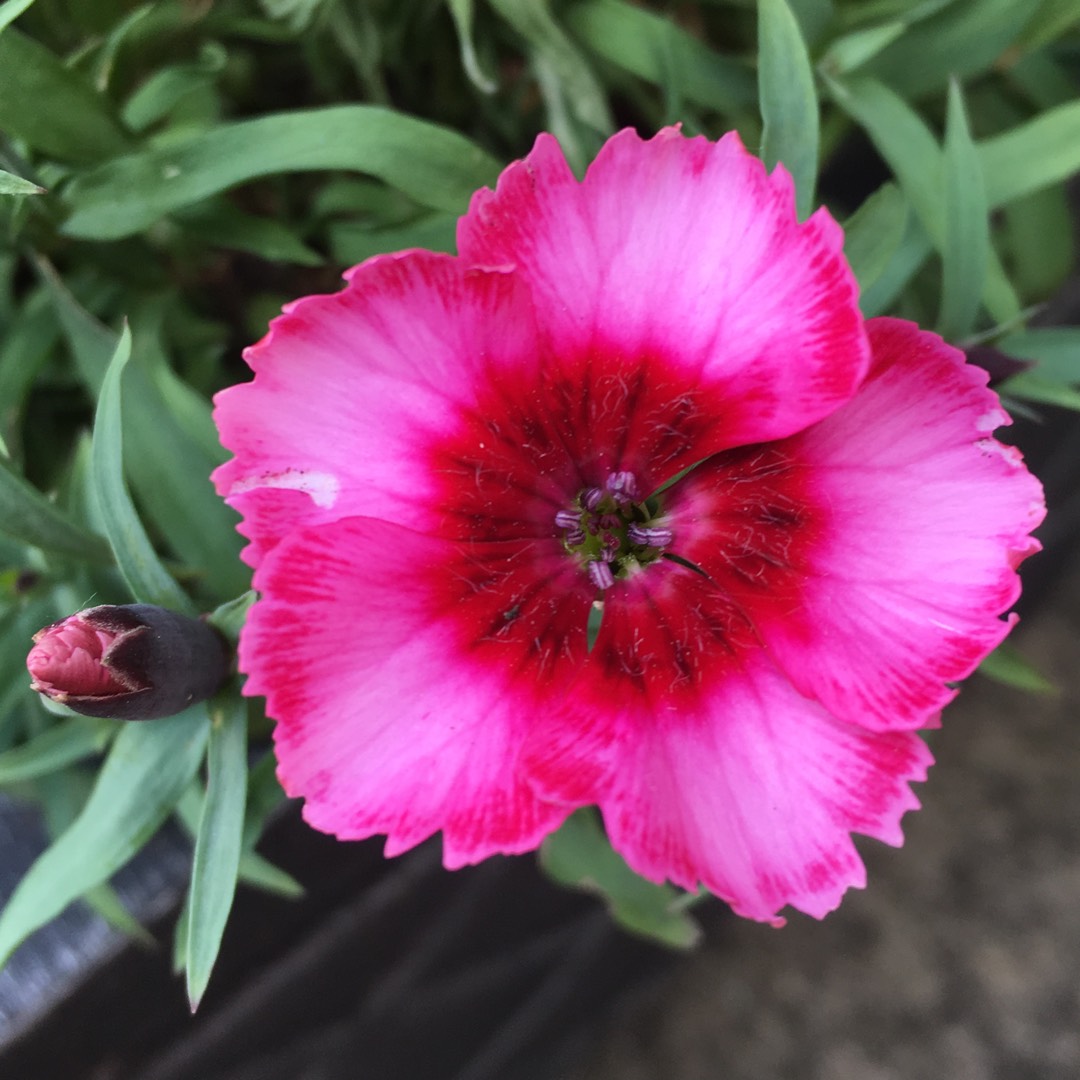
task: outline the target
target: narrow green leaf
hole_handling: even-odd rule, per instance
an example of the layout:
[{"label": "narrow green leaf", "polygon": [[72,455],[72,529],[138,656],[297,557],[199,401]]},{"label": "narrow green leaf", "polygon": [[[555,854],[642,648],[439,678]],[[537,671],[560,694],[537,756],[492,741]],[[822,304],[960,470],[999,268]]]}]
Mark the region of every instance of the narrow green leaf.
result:
[{"label": "narrow green leaf", "polygon": [[1020,46],[1027,50],[1034,50],[1054,41],[1069,30],[1075,30],[1080,24],[1080,0],[1042,0],[1036,3],[1036,13],[1032,16],[1019,40]]},{"label": "narrow green leaf", "polygon": [[361,262],[374,255],[416,247],[425,249],[452,253],[456,251],[456,238],[457,214],[437,213],[424,216],[401,226],[373,229],[356,222],[347,221],[330,224],[328,231],[329,246],[336,261],[351,265]]},{"label": "narrow green leaf", "polygon": [[70,902],[108,878],[136,854],[167,817],[182,791],[189,785],[201,761],[210,723],[204,704],[199,704],[176,716],[147,723],[131,723],[122,727],[86,804],[78,818],[32,866],[17,887],[0,916],[0,965],[28,935],[62,912]]},{"label": "narrow green leaf", "polygon": [[117,725],[80,717],[71,717],[46,729],[22,745],[0,753],[0,785],[24,781],[43,776],[100,752],[117,733]]},{"label": "narrow green leaf", "polygon": [[614,919],[630,932],[678,948],[691,948],[701,938],[697,923],[678,905],[685,894],[668,885],[656,885],[636,875],[611,847],[593,810],[585,810],[574,813],[558,831],[547,838],[540,849],[540,861],[543,868],[553,879],[563,884],[599,895],[607,905]]},{"label": "narrow green leaf", "polygon": [[1080,101],[1074,101],[1044,113],[1032,120],[1000,135],[979,142],[979,154],[986,183],[988,201],[992,207],[998,207],[1020,197],[1067,179],[1080,169]]},{"label": "narrow green leaf", "polygon": [[1076,255],[1072,211],[1069,197],[1065,185],[1055,185],[1011,202],[1003,208],[1004,238],[1016,287],[1028,301],[1039,301],[1049,297],[1066,281],[1076,263]]},{"label": "narrow green leaf", "polygon": [[997,347],[1011,356],[1033,360],[1039,363],[1035,373],[1044,379],[1065,384],[1080,383],[1080,327],[1031,328],[1010,334],[997,343]]},{"label": "narrow green leaf", "polygon": [[951,75],[961,79],[985,72],[1018,36],[1031,16],[1030,3],[1013,0],[965,0],[946,6],[931,16],[909,26],[905,33],[868,63],[866,70],[907,98],[918,97],[944,88]]},{"label": "narrow green leaf", "polygon": [[324,257],[301,241],[289,226],[277,220],[249,215],[226,203],[217,201],[198,205],[177,215],[177,222],[186,234],[212,248],[217,247],[250,253],[268,261],[293,263],[305,266],[321,266],[325,261]]},{"label": "narrow green leaf", "polygon": [[813,75],[806,47],[797,22],[785,0],[759,0],[759,89],[761,114],[763,122],[762,157],[769,170],[781,161],[794,178],[800,219],[807,217],[813,206],[819,147],[819,114]]},{"label": "narrow green leaf", "polygon": [[894,183],[886,183],[867,199],[851,218],[844,223],[845,242],[844,251],[862,291],[866,290],[881,277],[900,246],[905,234],[910,213],[907,201]]},{"label": "narrow green leaf", "polygon": [[999,392],[1004,396],[1010,396],[1037,403],[1051,405],[1080,412],[1080,391],[1062,383],[1047,379],[1035,371],[1025,371],[1011,377],[1000,385]]},{"label": "narrow green leaf", "polygon": [[860,308],[866,319],[888,312],[907,284],[932,255],[933,247],[925,229],[915,214],[909,214],[901,242],[877,277],[860,291]]},{"label": "narrow green leaf", "polygon": [[489,0],[492,6],[547,62],[564,93],[575,116],[601,135],[611,134],[615,126],[603,87],[574,43],[554,18],[547,0]]},{"label": "narrow green leaf", "polygon": [[146,948],[153,948],[156,944],[155,938],[125,907],[116,891],[109,884],[102,883],[90,889],[82,895],[82,900],[111,926]]},{"label": "narrow green leaf", "polygon": [[462,64],[469,79],[482,93],[493,94],[497,88],[497,83],[484,73],[477,58],[473,36],[474,10],[473,0],[447,0],[459,39]]},{"label": "narrow green leaf", "polygon": [[990,251],[990,222],[981,166],[971,137],[959,84],[954,80],[950,82],[944,154],[944,234],[941,306],[937,329],[946,340],[954,342],[961,340],[972,330],[985,284]]},{"label": "narrow green leaf", "polygon": [[0,534],[45,550],[100,563],[110,561],[109,545],[101,538],[87,532],[72,522],[42,494],[0,462]]},{"label": "narrow green leaf", "polygon": [[201,51],[199,62],[168,66],[155,72],[132,94],[123,107],[122,118],[129,129],[141,132],[164,120],[186,103],[211,89],[218,75],[224,68],[228,58],[225,50],[218,43],[207,43]]},{"label": "narrow green leaf", "polygon": [[820,61],[821,70],[833,76],[846,74],[859,68],[900,36],[908,26],[904,21],[897,20],[883,24],[855,30],[833,41]]},{"label": "narrow green leaf", "polygon": [[95,419],[91,460],[94,491],[117,564],[137,600],[192,614],[194,609],[189,599],[163,567],[136,513],[124,482],[121,413],[121,378],[131,353],[131,335],[126,323],[103,383]]},{"label": "narrow green leaf", "polygon": [[753,107],[758,99],[752,71],[741,62],[716,52],[670,20],[624,0],[585,0],[567,7],[565,17],[569,29],[590,51],[620,68],[657,85],[666,85],[669,79],[676,80],[672,90],[681,98],[726,114]]},{"label": "narrow green leaf", "polygon": [[36,1],[34,0],[6,0],[0,6],[0,33]]},{"label": "narrow green leaf", "polygon": [[294,877],[256,853],[251,851],[245,851],[241,857],[239,865],[239,878],[243,883],[262,890],[268,893],[288,899],[297,899],[304,895],[305,889]]},{"label": "narrow green leaf", "polygon": [[135,234],[169,213],[258,177],[287,172],[341,169],[358,171],[377,177],[434,209],[462,211],[473,191],[497,178],[499,164],[465,137],[445,128],[376,106],[347,105],[321,109],[292,111],[222,125],[189,138],[112,160],[78,177],[67,191],[67,203],[75,210],[63,228],[68,235],[92,239],[113,239]]},{"label": "narrow green leaf", "polygon": [[1060,689],[1008,643],[1001,644],[980,663],[978,670],[981,674],[999,683],[1022,690],[1039,694],[1050,695],[1060,695]]},{"label": "narrow green leaf", "polygon": [[0,170],[0,195],[32,195],[45,193],[46,189],[41,187],[14,174]]},{"label": "narrow green leaf", "polygon": [[0,35],[0,129],[23,140],[33,148],[63,161],[94,162],[124,151],[128,145],[127,138],[113,116],[105,98],[95,92],[94,88],[41,44],[11,26]]},{"label": "narrow green leaf", "polygon": [[209,739],[207,793],[204,801],[195,848],[190,893],[186,954],[187,992],[192,1011],[196,1011],[208,984],[234,898],[240,857],[247,784],[246,739],[246,702],[237,696],[215,712]]}]

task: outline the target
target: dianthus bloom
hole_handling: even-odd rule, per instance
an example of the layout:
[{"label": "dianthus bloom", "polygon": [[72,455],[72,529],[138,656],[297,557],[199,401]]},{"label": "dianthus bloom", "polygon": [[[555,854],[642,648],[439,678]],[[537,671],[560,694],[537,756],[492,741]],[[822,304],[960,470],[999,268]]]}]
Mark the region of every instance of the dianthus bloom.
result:
[{"label": "dianthus bloom", "polygon": [[[1007,420],[983,373],[935,336],[894,318],[862,322],[839,228],[824,210],[797,224],[790,177],[779,168],[770,176],[732,133],[715,144],[668,128],[647,143],[628,130],[611,139],[580,183],[549,136],[474,199],[458,230],[459,257],[416,251],[373,259],[349,272],[343,292],[295,301],[246,355],[256,378],[218,396],[216,417],[233,458],[215,474],[218,489],[241,514],[259,599],[239,646],[249,693],[266,695],[285,790],[306,800],[307,821],[344,839],[383,834],[392,855],[441,830],[448,867],[533,848],[577,806],[598,805],[613,845],[642,876],[712,890],[745,916],[776,922],[784,904],[821,917],[865,874],[850,833],[901,843],[899,822],[932,758],[915,729],[932,726],[960,680],[1007,634],[1018,562],[1038,546],[1027,534],[1043,515],[1041,492],[1016,453],[989,434]],[[590,650],[590,614],[603,614]]]}]

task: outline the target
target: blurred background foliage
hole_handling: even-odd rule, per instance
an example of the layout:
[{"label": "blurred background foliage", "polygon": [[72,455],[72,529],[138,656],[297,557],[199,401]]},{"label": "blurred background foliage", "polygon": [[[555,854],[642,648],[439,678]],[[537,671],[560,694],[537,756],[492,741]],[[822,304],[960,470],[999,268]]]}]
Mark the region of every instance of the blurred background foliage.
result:
[{"label": "blurred background foliage", "polygon": [[[196,839],[191,893],[177,928],[175,957],[196,1003],[209,978],[237,880],[294,896],[300,886],[254,850],[264,822],[282,800],[267,747],[268,722],[235,688],[168,721],[126,726],[50,712],[28,689],[24,660],[34,630],[91,604],[142,599],[208,613],[234,637],[250,600],[235,516],[215,495],[206,477],[224,458],[211,420],[209,396],[247,374],[239,355],[287,299],[337,288],[341,269],[377,253],[413,246],[453,251],[455,223],[472,193],[549,129],[580,173],[610,133],[629,124],[646,136],[667,123],[714,138],[732,128],[771,165],[782,160],[796,178],[801,215],[822,202],[843,223],[866,314],[902,314],[991,360],[1012,409],[1080,405],[1080,330],[1029,324],[1074,270],[1076,229],[1065,182],[1080,168],[1080,0],[707,0],[665,3],[576,0],[5,0],[0,10],[0,788],[40,804],[56,843],[34,866],[0,916],[0,958],[80,894],[114,924],[141,934],[106,881],[171,816]],[[628,927],[680,946],[694,940],[685,896],[638,881],[610,851],[594,818],[582,814],[546,846],[544,864],[558,880],[599,890]],[[995,658],[991,673],[1036,691],[1045,687],[1013,654]]]}]

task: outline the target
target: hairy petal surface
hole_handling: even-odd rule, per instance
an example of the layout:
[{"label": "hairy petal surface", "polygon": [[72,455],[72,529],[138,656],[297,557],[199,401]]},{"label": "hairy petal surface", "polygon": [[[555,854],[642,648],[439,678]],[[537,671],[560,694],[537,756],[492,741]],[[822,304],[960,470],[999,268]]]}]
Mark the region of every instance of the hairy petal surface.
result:
[{"label": "hairy petal surface", "polygon": [[531,301],[511,274],[470,269],[451,256],[418,251],[376,258],[349,271],[347,288],[334,295],[308,297],[287,306],[264,339],[244,352],[256,379],[217,394],[215,416],[223,444],[236,455],[213,474],[219,492],[245,517],[241,530],[252,542],[244,556],[254,566],[290,529],[357,516],[379,517],[422,530],[434,525],[441,481],[430,467],[430,444],[444,438],[476,402],[478,387],[496,385],[511,371],[516,379],[536,371],[537,358]]},{"label": "hairy petal surface", "polygon": [[495,191],[478,191],[457,232],[461,257],[479,265],[511,265],[528,282],[555,363],[574,362],[597,351],[628,358],[659,354],[679,369],[682,387],[697,387],[697,406],[715,422],[696,440],[700,458],[728,446],[785,436],[828,414],[855,391],[869,361],[854,279],[842,255],[842,232],[823,209],[802,225],[796,222],[790,176],[781,168],[768,176],[761,162],[747,153],[733,132],[715,144],[668,128],[646,143],[628,129],[609,139],[581,183],[576,182],[554,138],[541,134],[530,156],[505,170]]},{"label": "hairy petal surface", "polygon": [[879,730],[927,726],[956,692],[945,684],[964,678],[1007,633],[1012,622],[999,618],[1020,593],[1015,567],[1040,545],[1027,534],[1045,514],[1041,490],[1014,449],[999,444],[989,433],[1009,419],[986,384],[986,374],[936,336],[898,319],[878,319],[869,323],[875,365],[856,397],[828,418],[795,437],[742,455],[722,455],[690,476],[672,493],[671,513],[685,556],[699,563],[743,609],[768,649],[797,688],[846,721]]},{"label": "hairy petal surface", "polygon": [[[249,676],[244,693],[266,695],[268,713],[277,719],[275,738],[281,781],[288,795],[305,797],[305,818],[316,827],[348,840],[387,833],[387,854],[399,853],[442,829],[446,864],[453,868],[494,854],[530,850],[569,813],[569,809],[538,800],[516,764],[530,726],[547,701],[557,702],[553,649],[571,648],[576,639],[584,652],[585,598],[559,580],[566,561],[553,563],[529,544],[496,544],[482,552],[367,518],[356,518],[290,533],[259,566],[254,582],[264,597],[252,608],[240,645],[240,667]],[[546,589],[538,587],[548,573],[555,575]]]}]

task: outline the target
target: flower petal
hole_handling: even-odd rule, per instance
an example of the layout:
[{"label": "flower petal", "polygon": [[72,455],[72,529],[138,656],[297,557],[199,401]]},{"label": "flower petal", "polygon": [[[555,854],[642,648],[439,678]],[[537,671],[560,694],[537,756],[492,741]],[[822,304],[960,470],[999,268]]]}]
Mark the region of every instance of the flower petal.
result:
[{"label": "flower petal", "polygon": [[751,454],[722,455],[690,476],[671,493],[670,510],[678,552],[700,564],[746,613],[772,655],[802,693],[815,697],[838,717],[879,730],[926,726],[956,692],[945,684],[965,677],[1008,632],[1011,622],[998,618],[1018,597],[1017,564],[1040,545],[1027,535],[1045,513],[1041,490],[1015,451],[991,439],[990,431],[1008,420],[982,371],[937,337],[900,320],[881,319],[870,322],[874,368],[855,399],[806,432]]},{"label": "flower petal", "polygon": [[289,305],[263,340],[245,352],[256,379],[217,394],[215,417],[223,442],[236,456],[213,474],[219,491],[246,518],[241,530],[252,542],[244,557],[254,566],[292,528],[361,515],[380,517],[421,530],[431,527],[442,481],[429,466],[429,450],[475,401],[478,386],[496,384],[505,369],[519,377],[534,370],[537,362],[531,302],[519,283],[507,273],[470,270],[452,256],[414,252],[373,259],[349,272],[347,288],[334,295],[309,297]]},{"label": "flower petal", "polygon": [[541,134],[530,156],[505,170],[495,191],[478,191],[458,231],[461,257],[481,265],[512,265],[529,283],[555,363],[600,353],[610,362],[658,355],[679,372],[678,383],[695,388],[692,409],[713,421],[698,440],[698,459],[725,447],[789,435],[826,415],[852,394],[866,370],[868,354],[854,279],[842,255],[842,232],[823,209],[802,225],[796,222],[791,177],[780,167],[770,177],[732,132],[714,145],[703,138],[687,139],[671,127],[645,143],[629,129],[608,140],[580,185],[571,173],[554,138]]},{"label": "flower petal", "polygon": [[865,885],[865,869],[849,835],[854,830],[895,845],[902,842],[899,821],[905,811],[919,806],[907,783],[924,779],[932,756],[917,734],[905,732],[874,733],[839,722],[818,705],[800,696],[760,653],[743,671],[731,671],[716,694],[702,700],[702,711],[689,715],[656,715],[641,720],[638,739],[626,745],[624,757],[600,805],[612,844],[637,872],[657,882],[666,878],[691,891],[701,883],[746,917],[781,924],[778,913],[785,904],[818,918],[837,907],[846,889]]},{"label": "flower petal", "polygon": [[588,593],[578,588],[579,572],[563,581],[567,561],[532,543],[463,546],[362,517],[290,533],[257,569],[254,585],[265,595],[253,608],[241,638],[240,667],[249,677],[244,693],[267,695],[267,712],[278,721],[275,736],[281,782],[289,794],[306,798],[305,817],[315,827],[349,840],[386,832],[388,854],[399,853],[442,829],[446,864],[452,868],[494,854],[530,850],[570,811],[537,799],[517,765],[533,716],[562,699],[552,681],[557,658],[583,655]]}]

